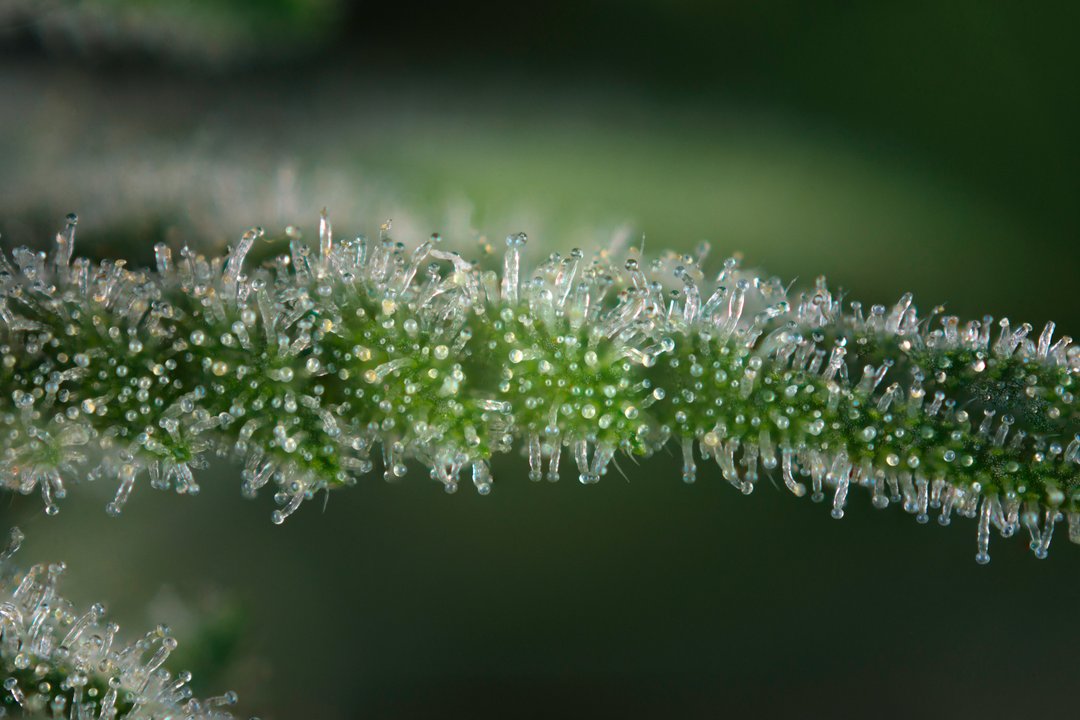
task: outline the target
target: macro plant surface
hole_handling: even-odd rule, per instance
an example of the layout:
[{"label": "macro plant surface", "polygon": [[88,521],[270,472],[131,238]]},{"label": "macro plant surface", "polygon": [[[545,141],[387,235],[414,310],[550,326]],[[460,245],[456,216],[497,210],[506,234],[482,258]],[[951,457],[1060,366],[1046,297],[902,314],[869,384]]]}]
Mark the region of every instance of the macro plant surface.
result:
[{"label": "macro plant surface", "polygon": [[852,486],[864,486],[879,509],[896,502],[923,523],[933,510],[943,525],[955,514],[977,519],[977,561],[986,563],[991,526],[1007,537],[1023,528],[1037,557],[1046,557],[1056,523],[1067,518],[1069,539],[1080,542],[1080,439],[1075,394],[1080,352],[1049,323],[1036,337],[1030,325],[918,312],[909,294],[890,307],[844,303],[822,280],[800,293],[727,260],[713,280],[703,268],[707,245],[692,256],[667,254],[647,264],[637,253],[554,254],[531,271],[521,271],[524,235],[510,236],[503,256],[472,262],[442,248],[438,235],[410,250],[383,228],[378,238],[337,240],[324,216],[313,248],[290,229],[288,251],[259,266],[248,255],[266,254],[262,230],[251,230],[223,257],[209,258],[158,244],[154,270],[130,269],[121,259],[94,264],[73,255],[76,221],[73,215],[48,255],[21,248],[0,261],[0,423],[3,427],[0,477],[7,487],[25,493],[39,490],[51,515],[71,480],[107,478],[119,484],[108,513],[118,514],[139,479],[182,493],[198,492],[194,473],[211,453],[239,458],[245,495],[273,485],[278,524],[319,491],[349,484],[374,469],[376,451],[387,479],[405,475],[408,462],[419,462],[450,493],[469,480],[482,495],[491,491],[490,457],[521,447],[527,456],[530,480],[557,480],[569,466],[583,484],[598,482],[619,454],[649,456],[672,442],[682,450],[684,481],[696,481],[699,461],[714,461],[721,476],[748,495],[763,476],[776,476],[794,494],[827,501],[840,519]]},{"label": "macro plant surface", "polygon": [[0,681],[3,687],[0,715],[12,714],[21,717],[63,718],[73,720],[148,720],[165,717],[188,720],[230,720],[233,716],[224,709],[237,701],[234,692],[202,701],[192,697],[190,672],[171,673],[163,666],[177,644],[166,626],[159,626],[134,642],[122,643],[118,638],[119,625],[104,621],[105,609],[99,603],[82,612],[56,592],[65,567],[62,563],[34,566],[24,573],[11,566],[11,560],[24,538],[18,528],[14,528],[7,548],[0,552]]}]

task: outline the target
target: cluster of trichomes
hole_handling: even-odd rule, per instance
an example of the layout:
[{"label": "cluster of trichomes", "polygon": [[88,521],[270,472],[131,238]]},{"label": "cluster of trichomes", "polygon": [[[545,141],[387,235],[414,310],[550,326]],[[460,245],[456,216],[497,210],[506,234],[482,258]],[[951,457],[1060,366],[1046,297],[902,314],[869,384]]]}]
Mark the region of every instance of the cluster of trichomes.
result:
[{"label": "cluster of trichomes", "polygon": [[722,476],[745,494],[765,475],[777,475],[794,494],[830,499],[833,516],[842,517],[850,487],[865,486],[877,507],[898,503],[924,523],[933,508],[944,525],[953,513],[978,518],[978,560],[985,563],[991,524],[1005,537],[1024,527],[1036,556],[1045,557],[1057,520],[1068,517],[1070,539],[1080,541],[1080,439],[1075,387],[1080,369],[1080,350],[1048,324],[1036,338],[1029,325],[918,314],[909,294],[891,307],[843,303],[822,281],[795,296],[777,279],[757,276],[728,259],[714,280],[705,279],[702,258],[669,254],[646,265],[640,258],[556,253],[524,275],[520,267],[525,235],[509,236],[500,272],[441,248],[438,235],[411,250],[388,235],[337,241],[323,216],[315,249],[291,232],[289,251],[258,267],[244,261],[263,233],[252,229],[223,257],[209,258],[156,245],[156,270],[131,269],[121,259],[93,264],[72,254],[76,222],[72,216],[50,255],[20,248],[0,263],[0,482],[25,494],[39,488],[51,514],[70,477],[111,478],[120,484],[108,512],[118,514],[140,476],[184,494],[199,490],[192,473],[210,452],[239,457],[245,494],[273,483],[281,522],[316,491],[347,484],[373,469],[372,451],[378,448],[386,478],[402,476],[409,462],[421,462],[449,492],[466,476],[484,494],[492,487],[489,458],[520,446],[528,457],[529,478],[555,480],[568,464],[583,484],[599,481],[618,452],[647,457],[672,442],[682,448],[684,481],[695,480],[697,458],[715,461]]},{"label": "cluster of trichomes", "polygon": [[57,584],[65,569],[63,564],[37,565],[22,574],[9,565],[23,538],[18,528],[12,530],[10,543],[0,554],[0,676],[3,688],[0,716],[11,710],[23,717],[62,718],[69,720],[139,720],[230,720],[233,716],[222,708],[236,703],[234,692],[205,700],[194,699],[189,685],[190,672],[171,673],[162,666],[178,643],[162,625],[135,641],[124,645],[117,638],[118,625],[104,622],[104,608],[98,603],[81,612],[57,592]]}]

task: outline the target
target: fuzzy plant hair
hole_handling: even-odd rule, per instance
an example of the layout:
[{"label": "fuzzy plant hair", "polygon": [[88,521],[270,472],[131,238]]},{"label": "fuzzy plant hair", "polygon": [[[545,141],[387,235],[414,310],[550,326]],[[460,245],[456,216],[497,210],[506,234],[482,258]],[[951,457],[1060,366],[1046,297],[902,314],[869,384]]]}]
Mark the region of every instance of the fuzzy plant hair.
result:
[{"label": "fuzzy plant hair", "polygon": [[71,720],[150,720],[166,718],[189,720],[230,720],[234,717],[225,708],[236,703],[235,692],[201,701],[192,697],[190,672],[171,673],[163,666],[178,643],[164,626],[159,626],[134,642],[124,643],[118,639],[118,624],[104,621],[105,609],[100,603],[81,611],[57,592],[57,585],[66,567],[61,563],[34,566],[23,573],[10,562],[24,538],[16,527],[5,550],[0,551],[0,680],[3,702],[0,715]]},{"label": "fuzzy plant hair", "polygon": [[833,517],[842,518],[851,487],[864,487],[878,509],[895,503],[924,523],[934,510],[943,525],[955,514],[977,519],[977,561],[987,563],[991,527],[1006,536],[1025,529],[1036,557],[1045,557],[1057,522],[1067,517],[1069,539],[1080,543],[1080,438],[1075,397],[1080,351],[1050,323],[1035,337],[1031,325],[918,312],[908,293],[892,306],[847,304],[821,280],[795,294],[778,279],[755,274],[728,258],[716,276],[704,271],[704,245],[694,257],[669,253],[647,263],[635,253],[554,254],[531,270],[521,269],[524,234],[509,236],[503,256],[470,261],[442,247],[438,235],[410,250],[388,234],[337,240],[324,214],[314,248],[290,230],[288,252],[259,265],[247,258],[264,233],[251,229],[224,256],[211,258],[157,244],[155,269],[132,269],[121,259],[93,263],[73,256],[76,220],[72,215],[49,254],[18,248],[0,266],[0,482],[21,493],[39,490],[51,515],[73,478],[106,478],[119,484],[107,512],[118,514],[141,477],[157,488],[196,493],[195,471],[211,453],[238,457],[245,495],[274,485],[279,524],[317,491],[352,484],[380,461],[386,478],[402,477],[410,463],[421,463],[449,493],[469,479],[482,495],[492,490],[491,456],[521,448],[531,480],[557,480],[569,467],[584,485],[600,481],[619,454],[648,457],[672,443],[683,453],[683,481],[695,482],[701,460],[742,493],[750,494],[763,476],[777,477],[796,496],[828,501]]}]

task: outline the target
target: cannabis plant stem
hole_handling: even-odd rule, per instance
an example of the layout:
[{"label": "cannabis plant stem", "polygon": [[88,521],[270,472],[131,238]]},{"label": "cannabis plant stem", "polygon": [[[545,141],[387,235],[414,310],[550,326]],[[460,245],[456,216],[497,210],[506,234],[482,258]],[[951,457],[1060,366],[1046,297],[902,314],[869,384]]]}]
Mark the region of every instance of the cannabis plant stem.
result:
[{"label": "cannabis plant stem", "polygon": [[274,522],[281,522],[317,490],[350,483],[374,468],[369,454],[378,445],[386,477],[402,476],[409,460],[421,462],[451,492],[466,472],[481,494],[491,490],[490,456],[522,446],[533,480],[559,478],[561,465],[572,464],[581,483],[597,482],[617,452],[648,456],[672,441],[682,450],[684,481],[696,480],[698,460],[715,461],[720,474],[743,493],[751,493],[762,473],[779,476],[794,494],[829,500],[833,517],[842,517],[851,487],[866,487],[878,508],[897,502],[924,523],[933,508],[944,525],[954,513],[978,519],[977,560],[987,562],[990,525],[1006,536],[1024,527],[1036,556],[1045,557],[1057,520],[1068,517],[1070,539],[1080,540],[1079,434],[1074,393],[1080,355],[1050,324],[1035,338],[1031,326],[944,316],[920,316],[908,294],[891,307],[844,307],[823,281],[795,296],[777,279],[757,276],[728,259],[714,281],[707,281],[699,256],[666,255],[643,268],[641,259],[556,253],[524,276],[521,269],[524,234],[509,237],[500,273],[441,249],[438,235],[410,251],[388,235],[337,242],[324,216],[315,250],[294,235],[286,254],[257,269],[244,261],[263,233],[253,229],[224,257],[210,259],[158,245],[156,271],[129,270],[123,262],[73,260],[74,217],[49,255],[15,249],[15,266],[0,262],[0,289],[3,480],[13,490],[40,489],[50,513],[84,463],[120,484],[108,511],[119,513],[138,478],[146,474],[154,487],[196,492],[194,475],[208,451],[238,456],[247,495],[272,481],[277,488]]}]

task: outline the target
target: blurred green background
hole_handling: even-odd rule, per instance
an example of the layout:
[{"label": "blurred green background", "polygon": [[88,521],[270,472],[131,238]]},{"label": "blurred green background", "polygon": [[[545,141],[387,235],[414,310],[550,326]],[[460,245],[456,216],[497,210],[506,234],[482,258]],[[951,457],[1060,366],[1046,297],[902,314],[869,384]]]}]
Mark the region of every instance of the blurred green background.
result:
[{"label": "blurred green background", "polygon": [[[81,252],[148,260],[159,239],[219,250],[251,225],[314,227],[318,209],[328,206],[339,233],[372,233],[390,217],[396,238],[414,244],[436,229],[467,254],[516,230],[529,232],[531,256],[646,237],[646,251],[713,243],[712,263],[740,251],[748,263],[805,283],[821,273],[864,302],[889,302],[910,288],[925,307],[941,303],[965,317],[991,313],[1080,333],[1076,281],[1080,258],[1076,3],[718,3],[588,0],[525,4],[314,1],[0,0],[0,228],[4,246],[47,243],[67,212],[78,211]],[[445,495],[417,468],[395,485],[373,477],[275,528],[269,498],[241,501],[236,467],[214,466],[194,500],[139,488],[118,522],[102,511],[114,488],[87,484],[74,490],[58,518],[45,518],[38,497],[4,497],[3,519],[28,531],[27,558],[68,561],[68,593],[86,603],[103,598],[131,632],[157,620],[173,624],[202,691],[240,690],[243,712],[267,718],[612,716],[635,717],[984,716],[1073,711],[1079,553],[1059,537],[1048,561],[1035,561],[1022,540],[992,542],[990,567],[976,567],[974,523],[921,527],[900,511],[875,512],[860,494],[844,520],[768,486],[744,499],[712,472],[685,487],[674,456],[656,459],[593,487],[528,483],[520,457],[501,459],[492,496]]]}]

